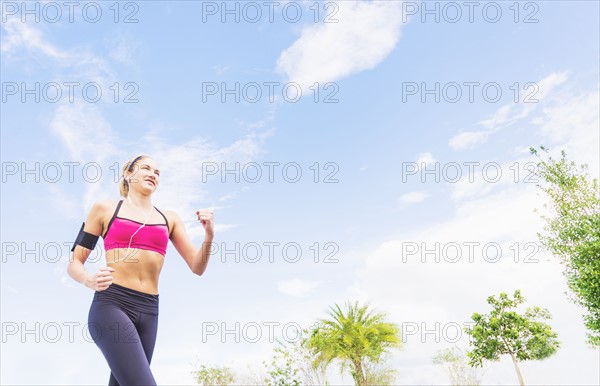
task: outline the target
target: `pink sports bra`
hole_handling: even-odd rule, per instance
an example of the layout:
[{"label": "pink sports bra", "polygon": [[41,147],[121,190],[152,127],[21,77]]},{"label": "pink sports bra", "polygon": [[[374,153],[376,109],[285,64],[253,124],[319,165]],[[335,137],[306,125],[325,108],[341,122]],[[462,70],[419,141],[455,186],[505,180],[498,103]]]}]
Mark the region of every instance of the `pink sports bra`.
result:
[{"label": "pink sports bra", "polygon": [[[129,244],[131,237],[140,227],[143,223],[133,220],[116,216],[124,200],[120,200],[112,217],[107,227],[107,231],[103,237],[105,252],[117,248],[127,248]],[[165,254],[169,238],[168,221],[161,211],[154,207],[165,219],[166,224],[147,224],[136,233],[131,241],[131,248],[136,248],[148,250],[156,252],[164,256]]]}]

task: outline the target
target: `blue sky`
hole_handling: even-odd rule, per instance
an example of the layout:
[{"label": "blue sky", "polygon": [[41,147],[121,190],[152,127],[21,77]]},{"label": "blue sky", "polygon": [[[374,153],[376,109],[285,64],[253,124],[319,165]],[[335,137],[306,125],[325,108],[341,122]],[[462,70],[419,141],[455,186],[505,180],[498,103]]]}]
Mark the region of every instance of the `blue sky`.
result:
[{"label": "blue sky", "polygon": [[[151,367],[159,384],[192,384],[192,362],[232,366],[246,384],[273,355],[268,326],[274,326],[274,337],[283,338],[286,325],[308,327],[336,302],[361,300],[384,312],[406,332],[404,348],[391,354],[389,364],[398,370],[397,384],[448,384],[448,377],[430,361],[437,350],[455,345],[467,350],[469,338],[463,334],[455,341],[448,331],[469,322],[472,312],[487,312],[486,296],[520,288],[528,304],[548,308],[563,346],[556,355],[544,361],[520,365],[526,384],[599,384],[600,352],[586,345],[581,309],[568,301],[561,265],[535,242],[544,222],[532,211],[545,203],[530,176],[529,146],[547,145],[555,157],[564,149],[573,161],[589,164],[592,177],[599,175],[599,5],[595,1],[475,2],[471,9],[464,3],[394,1],[280,2],[273,5],[273,21],[264,2],[228,2],[229,15],[219,2],[181,1],[138,1],[130,2],[74,2],[72,11],[61,2],[27,2],[3,2],[1,32],[2,267],[1,280],[2,348],[2,384],[105,384],[109,370],[99,350],[84,334],[92,292],[66,275],[70,247],[94,200],[119,199],[115,170],[140,153],[153,155],[161,170],[161,185],[152,200],[158,208],[178,211],[198,247],[204,234],[193,214],[196,209],[215,208],[216,245],[236,253],[215,252],[203,277],[193,275],[170,244],[159,284],[161,302],[158,339]],[[511,362],[503,360],[487,369],[482,384],[513,384],[517,381]],[[102,267],[102,243],[96,259],[85,264],[90,273]],[[453,263],[443,246],[460,245],[460,258]],[[246,333],[258,324],[262,337],[253,343]],[[501,246],[498,262],[485,246]],[[223,329],[235,330],[236,322],[249,329],[222,335]],[[253,248],[260,246],[261,259],[252,263]],[[352,382],[331,371],[332,382]],[[216,164],[219,168],[214,176],[204,173]],[[258,165],[262,177],[252,181]],[[470,260],[467,245],[476,246]],[[206,333],[219,325],[218,334]]]}]

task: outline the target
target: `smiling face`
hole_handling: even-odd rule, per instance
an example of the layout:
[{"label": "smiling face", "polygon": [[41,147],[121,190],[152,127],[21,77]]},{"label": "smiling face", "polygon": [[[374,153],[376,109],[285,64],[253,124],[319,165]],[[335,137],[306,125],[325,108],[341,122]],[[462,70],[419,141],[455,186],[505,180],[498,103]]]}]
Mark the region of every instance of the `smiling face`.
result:
[{"label": "smiling face", "polygon": [[134,165],[126,172],[125,177],[128,182],[129,180],[129,188],[137,190],[141,193],[150,194],[155,191],[160,183],[160,171],[156,162],[151,157],[142,157],[134,163]]}]

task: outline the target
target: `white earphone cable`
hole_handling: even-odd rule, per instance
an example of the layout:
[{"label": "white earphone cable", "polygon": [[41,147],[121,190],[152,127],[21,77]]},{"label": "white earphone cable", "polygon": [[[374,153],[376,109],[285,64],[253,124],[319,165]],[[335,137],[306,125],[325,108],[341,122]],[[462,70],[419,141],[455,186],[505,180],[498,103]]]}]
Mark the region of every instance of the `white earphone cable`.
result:
[{"label": "white earphone cable", "polygon": [[[148,213],[146,218],[143,224],[134,232],[130,238],[130,239],[125,257],[125,259],[129,256],[130,248],[132,241],[133,237],[145,226],[148,221],[150,217],[152,212],[152,208],[151,208]],[[131,205],[135,207],[131,201],[131,200],[128,193],[127,198]],[[121,260],[120,258],[119,261]]]}]

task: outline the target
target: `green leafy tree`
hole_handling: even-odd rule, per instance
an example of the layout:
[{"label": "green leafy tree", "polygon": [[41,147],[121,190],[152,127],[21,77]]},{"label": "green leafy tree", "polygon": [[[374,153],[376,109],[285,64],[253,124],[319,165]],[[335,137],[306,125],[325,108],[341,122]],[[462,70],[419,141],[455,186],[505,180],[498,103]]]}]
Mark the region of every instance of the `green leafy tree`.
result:
[{"label": "green leafy tree", "polygon": [[386,314],[369,311],[368,305],[360,306],[357,302],[353,304],[347,303],[345,312],[337,304],[330,308],[330,319],[321,319],[316,327],[311,330],[311,334],[307,341],[307,346],[315,355],[315,364],[321,364],[327,366],[335,359],[341,360],[341,372],[349,368],[356,385],[367,386],[367,376],[366,369],[368,362],[379,363],[381,355],[389,348],[401,346],[400,331],[398,326],[386,320]]},{"label": "green leafy tree", "polygon": [[302,338],[293,343],[290,348],[290,352],[295,362],[299,369],[302,380],[302,384],[308,386],[329,385],[329,381],[327,379],[327,367],[322,363],[316,362],[316,354],[308,348],[308,338],[311,330],[302,330]]},{"label": "green leafy tree", "polygon": [[530,152],[540,159],[537,165],[537,173],[544,183],[538,185],[550,199],[550,203],[543,205],[548,215],[542,217],[546,222],[544,235],[537,233],[542,245],[560,259],[565,268],[568,287],[572,292],[569,297],[571,301],[583,307],[587,312],[583,317],[588,334],[588,343],[600,347],[600,197],[597,177],[590,181],[586,163],[578,168],[574,162],[567,162],[565,150],[561,151],[561,159],[557,161],[548,155],[548,149],[541,147],[548,159],[543,159],[536,149],[530,147]]},{"label": "green leafy tree", "polygon": [[281,341],[277,340],[279,346],[274,348],[275,353],[270,364],[263,362],[263,363],[267,370],[268,376],[264,381],[268,386],[301,386],[301,380],[299,374],[300,370],[295,362],[289,349]]},{"label": "green leafy tree", "polygon": [[209,367],[203,364],[201,364],[197,370],[192,371],[192,374],[197,383],[204,386],[218,386],[225,386],[230,384],[234,382],[235,378],[233,372],[229,368],[225,367]]},{"label": "green leafy tree", "polygon": [[304,329],[300,338],[294,341],[288,342],[283,342],[277,339],[277,343],[279,346],[274,349],[275,354],[270,364],[263,362],[265,367],[268,371],[268,375],[264,380],[265,383],[273,385],[298,385],[300,384],[309,386],[320,385],[329,385],[327,378],[327,370],[325,365],[316,361],[316,354],[307,348],[309,330]]},{"label": "green leafy tree", "polygon": [[449,375],[452,386],[467,385],[481,385],[481,375],[478,368],[469,366],[467,354],[462,350],[456,346],[440,350],[439,350],[433,358],[433,363],[444,368]]},{"label": "green leafy tree", "polygon": [[471,336],[470,344],[474,348],[466,354],[470,358],[469,365],[474,366],[483,366],[483,360],[498,361],[501,355],[510,355],[514,365],[520,384],[524,386],[524,382],[517,361],[532,360],[542,360],[554,354],[560,346],[557,335],[548,324],[538,320],[552,319],[549,310],[537,307],[527,308],[523,315],[511,310],[526,301],[521,295],[520,290],[515,290],[514,299],[510,299],[505,292],[501,293],[497,299],[493,296],[488,296],[487,301],[493,308],[489,315],[476,313],[472,314],[472,319],[475,323],[473,327],[466,327],[465,331]]}]

